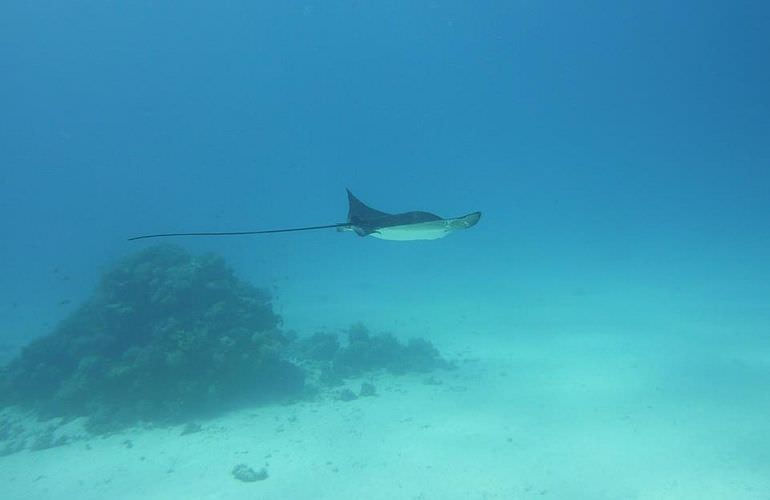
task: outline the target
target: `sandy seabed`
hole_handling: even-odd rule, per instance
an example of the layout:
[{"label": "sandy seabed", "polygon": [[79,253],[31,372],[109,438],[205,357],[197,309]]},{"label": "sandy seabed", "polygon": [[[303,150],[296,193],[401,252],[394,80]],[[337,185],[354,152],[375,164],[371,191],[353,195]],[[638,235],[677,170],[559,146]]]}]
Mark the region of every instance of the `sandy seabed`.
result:
[{"label": "sandy seabed", "polygon": [[[524,498],[587,499],[770,499],[770,345],[760,336],[707,322],[700,324],[661,320],[632,331],[625,325],[584,324],[573,329],[556,323],[539,331],[519,324],[503,329],[500,317],[472,328],[438,306],[420,313],[431,320],[433,341],[444,355],[458,364],[456,370],[398,376],[381,372],[346,384],[357,392],[363,381],[375,384],[378,395],[349,401],[337,400],[333,388],[309,402],[244,409],[200,422],[201,431],[181,436],[183,427],[130,429],[105,437],[91,437],[72,431],[69,444],[37,451],[26,450],[0,458],[0,498],[7,499],[362,499],[511,499]],[[240,463],[268,473],[266,480],[241,482],[231,472]]]}]

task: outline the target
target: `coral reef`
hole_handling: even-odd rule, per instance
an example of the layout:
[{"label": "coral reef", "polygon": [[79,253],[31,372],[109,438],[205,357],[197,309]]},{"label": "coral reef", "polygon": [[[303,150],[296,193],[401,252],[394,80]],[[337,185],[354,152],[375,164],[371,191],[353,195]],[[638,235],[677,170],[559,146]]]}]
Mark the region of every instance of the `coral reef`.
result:
[{"label": "coral reef", "polygon": [[45,415],[89,415],[92,429],[100,431],[141,420],[158,421],[183,419],[210,410],[218,410],[242,402],[284,397],[299,393],[303,386],[303,370],[282,358],[281,352],[288,340],[280,330],[280,318],[272,310],[269,295],[236,278],[221,258],[213,255],[193,256],[177,246],[155,246],[128,257],[106,272],[92,297],[59,325],[52,334],[35,341],[0,372],[0,392],[4,403],[33,407]]},{"label": "coral reef", "polygon": [[[342,343],[336,334],[318,333],[304,339],[281,329],[281,318],[274,312],[268,294],[238,279],[221,258],[214,255],[193,256],[178,246],[153,246],[123,259],[105,273],[92,296],[54,329],[52,333],[31,343],[14,360],[0,368],[0,407],[14,405],[35,412],[41,419],[87,417],[86,429],[93,433],[107,433],[141,421],[166,424],[190,422],[236,406],[308,396],[310,391],[342,385],[344,380],[380,370],[392,373],[423,372],[450,367],[430,342],[414,338],[405,345],[389,334],[372,335],[360,322],[347,331],[347,342]],[[41,431],[34,441],[12,437],[18,431],[9,423],[0,421],[0,441],[6,441],[4,453],[14,452],[20,445],[40,449],[67,443],[69,438],[48,430]],[[361,396],[375,396],[374,385],[362,384]],[[182,435],[201,430],[198,424],[187,424]],[[340,392],[342,400],[356,399],[357,395],[350,390]],[[306,387],[305,377],[314,375],[319,387]]]},{"label": "coral reef", "polygon": [[313,361],[332,361],[340,348],[340,343],[338,337],[334,334],[322,332],[317,332],[308,338],[301,341],[297,342],[295,350],[297,357],[301,359],[305,359]]},{"label": "coral reef", "polygon": [[441,357],[437,349],[429,341],[418,338],[412,339],[406,344],[401,343],[391,334],[372,335],[362,323],[356,323],[347,330],[348,344],[342,347],[336,335],[328,333],[317,333],[307,338],[296,340],[292,349],[296,357],[316,362],[321,365],[321,382],[327,385],[339,385],[343,379],[358,376],[371,371],[386,370],[394,374],[402,374],[412,372],[428,372],[440,368],[449,368],[453,366]]}]

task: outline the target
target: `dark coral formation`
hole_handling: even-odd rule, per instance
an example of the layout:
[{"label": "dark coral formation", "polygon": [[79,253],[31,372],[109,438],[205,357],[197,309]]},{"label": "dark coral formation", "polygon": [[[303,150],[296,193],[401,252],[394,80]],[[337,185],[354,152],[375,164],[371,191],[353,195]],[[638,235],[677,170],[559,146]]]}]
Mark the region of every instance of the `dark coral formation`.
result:
[{"label": "dark coral formation", "polygon": [[296,343],[295,350],[298,358],[314,361],[332,361],[340,349],[340,343],[337,335],[323,332],[318,332]]},{"label": "dark coral formation", "polygon": [[[137,422],[182,423],[237,406],[306,395],[305,375],[316,374],[321,385],[332,386],[374,370],[385,370],[396,374],[450,367],[430,342],[415,338],[405,345],[389,334],[371,335],[361,323],[350,328],[345,346],[335,334],[319,333],[301,340],[281,330],[281,318],[273,312],[268,294],[238,279],[219,256],[193,256],[177,246],[155,246],[128,257],[107,271],[92,296],[50,334],[29,344],[15,360],[0,369],[0,406],[14,404],[33,409],[42,417],[88,417],[88,429],[98,433],[111,431]],[[50,432],[39,439],[38,448],[59,444]],[[9,427],[0,425],[0,441],[11,432]],[[373,385],[362,390],[362,395],[374,395]]]},{"label": "dark coral formation", "polygon": [[436,348],[429,341],[418,338],[412,339],[406,344],[401,343],[391,334],[372,335],[362,323],[356,323],[348,331],[348,341],[346,346],[341,345],[336,335],[329,333],[317,333],[307,338],[296,341],[295,351],[299,357],[323,363],[322,381],[332,384],[345,378],[359,376],[372,370],[386,370],[395,374],[402,374],[410,372],[427,372],[440,368],[451,368],[451,364],[442,358]]},{"label": "dark coral formation", "polygon": [[50,335],[31,343],[17,359],[4,368],[0,381],[0,389],[6,402],[31,406],[49,415],[91,415],[92,424],[109,426],[141,419],[156,421],[188,417],[210,409],[226,408],[241,402],[296,394],[303,386],[303,371],[281,358],[281,350],[288,341],[279,329],[280,319],[273,311],[267,294],[236,278],[220,257],[209,255],[195,257],[176,246],[156,246],[138,253],[120,262],[104,275],[94,295]]},{"label": "dark coral formation", "polygon": [[336,399],[342,401],[346,402],[351,401],[358,399],[358,396],[351,390],[346,388],[341,390],[336,393]]},{"label": "dark coral formation", "polygon": [[376,387],[372,384],[367,382],[363,382],[361,386],[359,394],[360,397],[369,397],[376,396]]},{"label": "dark coral formation", "polygon": [[384,369],[392,373],[399,374],[410,372],[426,372],[439,368],[448,368],[447,362],[441,358],[438,351],[429,341],[417,338],[409,340],[406,345],[402,344],[391,334],[371,335],[363,324],[358,323],[350,328],[348,335],[348,345],[337,352],[334,358],[332,367],[333,371],[344,377],[359,375],[367,371],[375,369]]}]

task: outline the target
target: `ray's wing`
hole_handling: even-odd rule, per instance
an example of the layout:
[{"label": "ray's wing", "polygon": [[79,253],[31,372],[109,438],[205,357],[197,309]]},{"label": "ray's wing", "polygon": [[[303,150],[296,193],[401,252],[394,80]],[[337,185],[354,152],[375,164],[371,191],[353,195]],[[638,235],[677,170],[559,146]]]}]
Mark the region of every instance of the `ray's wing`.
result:
[{"label": "ray's wing", "polygon": [[353,195],[351,191],[347,189],[348,198],[349,204],[348,221],[352,223],[361,223],[365,225],[369,225],[373,223],[378,219],[390,216],[390,214],[374,209],[366,205]]}]

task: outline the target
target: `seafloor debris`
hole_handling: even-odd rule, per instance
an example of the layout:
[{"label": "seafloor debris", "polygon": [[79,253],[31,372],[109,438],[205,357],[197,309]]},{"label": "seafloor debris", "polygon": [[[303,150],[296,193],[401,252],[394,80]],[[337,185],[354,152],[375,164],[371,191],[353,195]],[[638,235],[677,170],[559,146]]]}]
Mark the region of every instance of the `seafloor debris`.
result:
[{"label": "seafloor debris", "polygon": [[252,482],[264,480],[268,478],[268,474],[266,468],[261,468],[258,472],[245,464],[237,464],[232,470],[233,476],[237,479],[244,482]]}]

